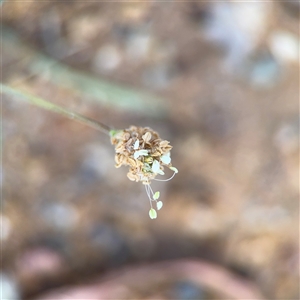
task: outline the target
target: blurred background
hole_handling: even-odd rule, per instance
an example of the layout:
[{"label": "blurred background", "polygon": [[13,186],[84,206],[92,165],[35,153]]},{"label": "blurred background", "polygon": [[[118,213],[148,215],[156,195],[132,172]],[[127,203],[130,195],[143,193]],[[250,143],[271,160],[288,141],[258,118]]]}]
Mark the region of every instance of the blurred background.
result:
[{"label": "blurred background", "polygon": [[114,150],[107,136],[79,123],[20,101],[17,97],[2,95],[2,178],[1,227],[2,260],[1,265],[2,299],[299,299],[299,24],[299,1],[234,2],[144,1],[110,3],[95,1],[2,1],[1,82],[18,90],[35,95],[116,128],[126,128],[132,125],[151,127],[173,145],[172,162],[180,171],[171,182],[154,184],[154,190],[160,189],[164,206],[155,221],[148,217],[149,203],[143,185],[127,180],[127,168],[114,169]]}]

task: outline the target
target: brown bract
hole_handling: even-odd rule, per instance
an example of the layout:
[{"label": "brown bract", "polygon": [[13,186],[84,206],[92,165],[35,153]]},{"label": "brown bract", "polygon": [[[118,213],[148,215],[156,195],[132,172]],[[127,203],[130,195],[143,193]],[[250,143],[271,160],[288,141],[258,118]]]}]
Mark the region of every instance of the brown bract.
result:
[{"label": "brown bract", "polygon": [[116,167],[118,168],[123,165],[129,166],[129,170],[127,177],[131,180],[136,182],[141,181],[145,184],[149,184],[151,180],[155,178],[157,174],[163,174],[164,166],[172,167],[171,163],[166,164],[161,159],[165,156],[169,156],[169,153],[172,148],[168,141],[162,140],[157,132],[148,127],[141,127],[131,126],[130,128],[118,131],[113,134],[111,138],[111,142],[115,147],[115,157]]}]

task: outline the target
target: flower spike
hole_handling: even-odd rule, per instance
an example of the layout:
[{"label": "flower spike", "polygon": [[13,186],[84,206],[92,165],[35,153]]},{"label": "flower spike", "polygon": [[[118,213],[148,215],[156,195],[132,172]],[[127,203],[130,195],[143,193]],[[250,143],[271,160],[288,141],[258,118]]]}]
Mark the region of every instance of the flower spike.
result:
[{"label": "flower spike", "polygon": [[[116,166],[117,168],[123,165],[130,167],[127,176],[130,180],[138,182],[141,181],[145,186],[146,193],[149,199],[151,208],[149,212],[150,219],[155,219],[157,216],[157,212],[152,206],[152,202],[155,201],[157,210],[161,209],[163,205],[162,201],[157,201],[160,195],[159,191],[154,193],[150,185],[152,180],[163,181],[169,181],[178,173],[177,169],[171,165],[171,156],[170,152],[172,148],[168,141],[161,139],[158,133],[147,127],[143,128],[141,127],[131,126],[130,128],[123,130],[111,130],[110,134],[111,138],[111,142],[115,147],[116,154],[115,155]],[[157,179],[157,175],[164,175],[164,167],[167,167],[175,173],[168,179]]]}]

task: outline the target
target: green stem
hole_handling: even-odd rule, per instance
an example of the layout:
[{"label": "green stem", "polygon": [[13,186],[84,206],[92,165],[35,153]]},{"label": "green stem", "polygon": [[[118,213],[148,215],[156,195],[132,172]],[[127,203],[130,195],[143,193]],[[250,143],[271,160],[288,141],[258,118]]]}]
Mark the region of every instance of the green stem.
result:
[{"label": "green stem", "polygon": [[79,122],[100,131],[105,134],[110,135],[111,128],[99,122],[92,119],[86,117],[80,114],[78,114],[47,101],[43,99],[20,91],[12,88],[0,83],[0,90],[1,94],[5,94],[9,96],[17,97],[17,99],[21,100],[39,107],[49,111],[55,112],[68,118]]},{"label": "green stem", "polygon": [[87,100],[95,100],[100,102],[104,105],[130,112],[136,112],[156,118],[164,117],[167,113],[167,102],[157,96],[151,95],[144,91],[140,91],[98,78],[74,69],[59,61],[55,60],[48,56],[37,51],[25,42],[21,38],[15,31],[1,24],[2,29],[1,44],[3,53],[4,49],[10,56],[12,60],[18,62],[17,68],[21,68],[26,70],[26,74],[30,76],[35,76],[42,77],[52,82],[55,86],[69,89]]}]

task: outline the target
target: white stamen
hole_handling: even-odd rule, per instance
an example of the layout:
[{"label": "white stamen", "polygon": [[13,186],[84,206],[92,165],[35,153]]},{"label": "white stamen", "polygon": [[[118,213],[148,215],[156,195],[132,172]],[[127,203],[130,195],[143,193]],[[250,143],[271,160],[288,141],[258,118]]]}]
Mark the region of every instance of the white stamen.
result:
[{"label": "white stamen", "polygon": [[[165,181],[163,182],[171,180],[175,175],[176,173],[177,175],[178,171],[176,168],[172,167],[174,172],[173,174],[170,178],[166,179],[158,179],[154,178],[153,180],[158,181]],[[177,171],[174,170],[175,168],[176,170]],[[172,170],[171,167],[170,169]]]},{"label": "white stamen", "polygon": [[158,173],[158,172],[160,169],[160,165],[158,161],[156,160],[154,160],[152,165],[152,169],[153,173]]},{"label": "white stamen", "polygon": [[154,193],[152,189],[150,183],[148,186],[150,192],[153,198]]},{"label": "white stamen", "polygon": [[140,156],[147,156],[148,154],[148,150],[142,149],[143,150],[139,150],[134,153],[134,158],[136,159]]},{"label": "white stamen", "polygon": [[169,165],[171,161],[170,152],[167,153],[162,156],[161,157],[160,159],[163,163],[168,165],[168,163]]},{"label": "white stamen", "polygon": [[152,201],[149,190],[150,185],[148,184],[146,184],[145,187],[146,192],[150,202],[151,210],[152,208]]},{"label": "white stamen", "polygon": [[133,146],[134,150],[137,150],[139,147],[139,141],[138,138],[134,144],[134,148]]},{"label": "white stamen", "polygon": [[157,173],[161,175],[165,175],[165,174],[160,168],[159,171]]},{"label": "white stamen", "polygon": [[162,208],[163,204],[163,202],[162,201],[158,201],[156,205],[157,206],[157,210],[160,210]]}]

